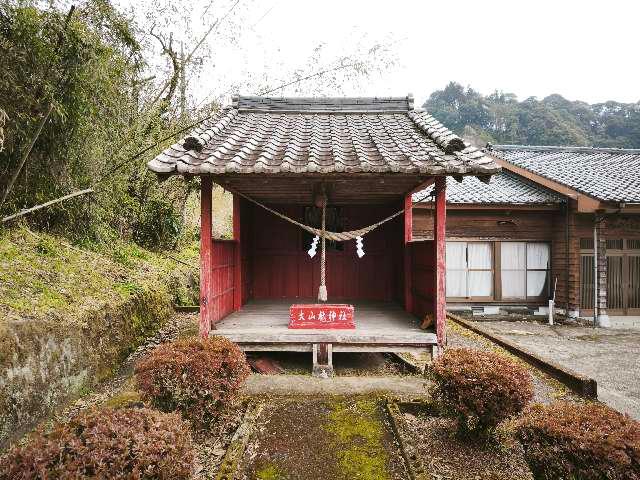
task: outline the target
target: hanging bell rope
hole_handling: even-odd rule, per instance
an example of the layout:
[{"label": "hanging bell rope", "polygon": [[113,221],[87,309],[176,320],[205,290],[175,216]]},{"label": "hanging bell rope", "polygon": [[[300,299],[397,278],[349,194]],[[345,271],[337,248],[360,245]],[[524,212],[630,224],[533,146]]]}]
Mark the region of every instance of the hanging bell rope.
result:
[{"label": "hanging bell rope", "polygon": [[326,265],[326,214],[327,198],[325,193],[323,192],[320,200],[322,209],[321,252],[320,279],[320,284],[318,294],[318,301],[326,302],[328,297],[325,279]]}]

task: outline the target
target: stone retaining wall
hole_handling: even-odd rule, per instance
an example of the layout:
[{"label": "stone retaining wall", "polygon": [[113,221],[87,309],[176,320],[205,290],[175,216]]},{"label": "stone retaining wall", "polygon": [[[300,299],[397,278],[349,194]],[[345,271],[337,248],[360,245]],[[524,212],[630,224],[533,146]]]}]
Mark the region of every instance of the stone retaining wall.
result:
[{"label": "stone retaining wall", "polygon": [[164,324],[171,314],[171,300],[166,290],[156,291],[143,290],[128,297],[120,305],[98,308],[79,323],[65,324],[58,319],[45,320],[23,319],[0,323],[0,450],[32,428],[63,403],[89,390],[100,381],[112,375],[129,353]]}]

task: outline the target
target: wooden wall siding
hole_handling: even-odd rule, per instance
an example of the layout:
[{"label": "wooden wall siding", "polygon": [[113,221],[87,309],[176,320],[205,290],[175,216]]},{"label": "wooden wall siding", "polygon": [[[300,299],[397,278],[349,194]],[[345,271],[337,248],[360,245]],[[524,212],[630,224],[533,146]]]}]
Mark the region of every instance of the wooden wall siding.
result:
[{"label": "wooden wall siding", "polygon": [[248,201],[241,199],[240,202],[241,229],[241,238],[242,240],[240,244],[242,268],[242,305],[246,304],[248,300],[252,298],[252,248],[252,208]]},{"label": "wooden wall siding", "polygon": [[[320,262],[320,249],[313,260],[307,254],[310,240],[301,229],[257,207],[252,206],[251,245],[251,259],[252,297],[258,299],[297,298],[316,298],[319,284]],[[402,269],[402,263],[398,264],[394,249],[402,241],[403,221],[401,217],[385,224],[364,237],[364,257],[360,260],[356,254],[355,241],[343,242],[343,251],[327,250],[326,279],[329,299],[340,300],[344,299],[389,301],[396,300],[398,269]],[[373,223],[394,212],[393,208],[378,206],[349,206],[341,208],[345,230],[351,230]],[[303,222],[304,207],[276,205],[274,209]]]},{"label": "wooden wall siding", "polygon": [[210,302],[212,305],[212,323],[214,324],[234,311],[234,299],[235,283],[234,278],[237,242],[228,240],[213,240],[212,259],[212,291]]},{"label": "wooden wall siding", "polygon": [[[523,240],[546,241],[551,243],[551,288],[557,278],[556,291],[556,306],[578,312],[582,315],[590,315],[593,308],[593,260],[581,255],[580,239],[593,239],[594,214],[577,214],[575,202],[571,201],[568,219],[569,239],[568,256],[567,251],[566,231],[567,219],[566,211],[535,211],[447,210],[447,239],[504,240]],[[607,298],[609,289],[613,287],[614,279],[607,277],[607,239],[610,246],[617,240],[622,239],[640,241],[640,215],[610,215],[599,227],[599,305],[603,314],[616,305],[614,297],[610,303]],[[415,240],[433,239],[433,217],[432,210],[428,208],[415,208],[413,214],[413,234]]]},{"label": "wooden wall siding", "polygon": [[594,272],[593,265],[593,255],[581,255],[580,273],[582,281],[580,285],[580,295],[579,302],[581,310],[593,310],[594,296],[593,287],[594,289],[593,276]]},{"label": "wooden wall siding", "polygon": [[623,256],[607,256],[606,260],[607,272],[607,307],[611,310],[619,310],[625,308],[624,296],[625,294],[625,285],[623,267]]},{"label": "wooden wall siding", "polygon": [[629,289],[628,308],[633,309],[640,310],[640,254],[634,255],[629,258],[629,277],[630,285]]},{"label": "wooden wall siding", "polygon": [[433,313],[434,297],[434,283],[435,273],[434,250],[433,241],[419,241],[410,243],[411,257],[411,272],[412,282],[413,304],[412,313],[416,316],[421,319],[428,313]]},{"label": "wooden wall siding", "polygon": [[[598,230],[600,240],[598,244],[599,252],[599,299],[598,303],[601,314],[626,315],[634,315],[638,313],[638,302],[640,295],[640,279],[638,275],[638,267],[640,255],[640,215],[625,215],[613,214],[607,216],[600,224]],[[581,276],[581,287],[580,306],[582,315],[593,315],[593,215],[578,215],[579,236],[583,239],[581,254],[584,264],[580,272]],[[592,298],[586,298],[588,291]]]},{"label": "wooden wall siding", "polygon": [[[492,240],[510,239],[517,240],[530,240],[551,241],[553,234],[553,222],[555,211],[513,211],[509,213],[500,211],[475,211],[447,209],[446,232],[447,239],[469,239],[474,238]],[[415,208],[413,214],[413,239],[418,240],[433,240],[433,211],[429,208]]]},{"label": "wooden wall siding", "polygon": [[552,224],[552,285],[557,278],[556,293],[556,304],[558,308],[567,309],[571,312],[577,312],[580,304],[580,269],[581,262],[579,246],[580,238],[576,229],[576,215],[571,209],[568,216],[569,234],[569,247],[567,251],[567,217],[566,210],[554,213]]}]

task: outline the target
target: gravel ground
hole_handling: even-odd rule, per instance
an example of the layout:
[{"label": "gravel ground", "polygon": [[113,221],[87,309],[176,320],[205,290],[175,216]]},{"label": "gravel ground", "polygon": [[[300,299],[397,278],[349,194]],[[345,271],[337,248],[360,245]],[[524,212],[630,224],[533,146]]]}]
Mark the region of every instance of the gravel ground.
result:
[{"label": "gravel ground", "polygon": [[447,347],[464,347],[497,352],[508,356],[528,369],[532,376],[534,387],[534,401],[542,403],[548,403],[560,399],[578,401],[582,400],[565,386],[552,377],[537,369],[493,343],[487,339],[451,321],[447,321]]},{"label": "gravel ground", "polygon": [[517,442],[496,443],[470,440],[460,441],[455,435],[455,420],[413,412],[401,412],[402,420],[399,425],[400,432],[418,473],[425,470],[433,480],[478,480],[482,479],[501,480],[532,480],[533,477],[524,459],[522,448]]},{"label": "gravel ground", "polygon": [[482,327],[499,336],[506,338],[543,357],[596,380],[598,387],[598,399],[612,407],[635,418],[640,420],[640,330],[607,329],[578,326],[550,326],[542,323],[520,322],[483,322]]}]

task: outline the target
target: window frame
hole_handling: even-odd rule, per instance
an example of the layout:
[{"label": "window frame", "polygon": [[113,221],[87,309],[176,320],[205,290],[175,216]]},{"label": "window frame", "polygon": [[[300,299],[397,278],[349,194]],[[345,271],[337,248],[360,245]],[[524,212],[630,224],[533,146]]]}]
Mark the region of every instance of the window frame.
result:
[{"label": "window frame", "polygon": [[[524,297],[505,297],[502,293],[502,262],[498,265],[496,265],[496,269],[500,271],[500,300],[511,302],[541,302],[549,299],[551,288],[550,282],[552,269],[551,263],[552,257],[552,247],[551,242],[522,240],[511,240],[505,241],[495,242],[500,244],[498,247],[501,253],[503,243],[520,243],[525,245],[524,253],[525,263],[524,270],[510,270],[513,271],[524,271]],[[542,244],[547,245],[549,254],[548,264],[546,269],[536,268],[529,268],[528,263],[528,250],[530,244]],[[546,288],[542,295],[534,297],[528,295],[528,272],[546,272]]]},{"label": "window frame", "polygon": [[[492,265],[491,269],[472,269],[468,268],[468,248],[465,247],[467,280],[467,293],[469,287],[468,272],[473,271],[491,271],[492,279],[492,295],[487,297],[476,297],[468,296],[462,297],[446,295],[446,301],[454,303],[477,302],[526,303],[542,303],[547,301],[551,295],[552,261],[552,242],[541,240],[500,240],[466,239],[465,238],[447,240],[447,243],[482,243],[490,245],[492,257]],[[524,272],[525,278],[525,297],[504,297],[502,294],[502,266],[501,253],[502,243],[525,243],[525,261],[526,263],[527,249],[529,244],[542,244],[547,245],[549,253],[548,269],[530,268],[525,264],[525,268]],[[528,282],[527,275],[528,271],[542,271],[547,273],[546,282],[546,287],[542,296],[535,297],[526,295]],[[447,261],[447,270],[462,271],[461,269],[449,269]]]},{"label": "window frame", "polygon": [[[467,272],[466,279],[466,292],[469,293],[469,272],[491,272],[492,280],[491,296],[468,296],[460,297],[446,296],[447,301],[457,302],[468,301],[494,301],[496,292],[495,287],[495,264],[495,242],[487,240],[447,240],[447,243],[463,243],[466,245],[465,250],[465,259],[466,269],[449,269],[447,266],[447,271],[463,271]],[[487,269],[469,268],[469,261],[468,245],[472,243],[483,244],[488,244],[491,251],[491,268]]]}]

